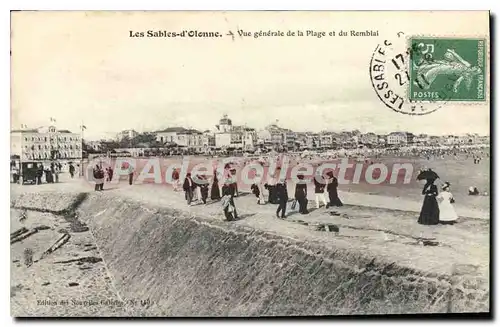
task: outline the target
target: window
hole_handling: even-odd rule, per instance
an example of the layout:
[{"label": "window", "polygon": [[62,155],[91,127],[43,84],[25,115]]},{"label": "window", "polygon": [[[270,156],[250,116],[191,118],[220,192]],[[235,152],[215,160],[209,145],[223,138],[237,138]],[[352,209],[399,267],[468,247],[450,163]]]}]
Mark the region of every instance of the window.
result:
[{"label": "window", "polygon": [[28,141],[28,139],[29,138],[25,137],[25,141]]}]

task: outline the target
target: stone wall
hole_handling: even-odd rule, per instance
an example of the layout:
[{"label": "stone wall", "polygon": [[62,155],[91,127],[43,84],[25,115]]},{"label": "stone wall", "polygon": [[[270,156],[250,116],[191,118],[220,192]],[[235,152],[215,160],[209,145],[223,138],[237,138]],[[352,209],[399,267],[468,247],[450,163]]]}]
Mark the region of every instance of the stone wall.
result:
[{"label": "stone wall", "polygon": [[337,251],[227,222],[217,221],[191,216],[189,212],[148,206],[117,196],[103,196],[93,193],[60,193],[28,194],[19,195],[12,203],[13,207],[78,215],[79,219],[89,226],[121,299],[142,301],[149,308],[140,311],[140,315],[157,316],[255,316],[383,314],[489,311],[488,280],[472,277],[463,271],[451,276],[434,275],[379,261],[375,258],[366,257],[355,248]]}]

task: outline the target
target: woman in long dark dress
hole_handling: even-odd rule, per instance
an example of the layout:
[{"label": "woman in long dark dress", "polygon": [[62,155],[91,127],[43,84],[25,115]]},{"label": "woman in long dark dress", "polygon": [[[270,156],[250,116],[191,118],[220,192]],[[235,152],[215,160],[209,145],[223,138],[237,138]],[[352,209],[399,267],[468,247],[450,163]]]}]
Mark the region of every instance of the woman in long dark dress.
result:
[{"label": "woman in long dark dress", "polygon": [[213,176],[213,180],[211,188],[211,197],[210,195],[211,200],[220,200],[221,198],[218,182],[217,175],[217,171],[214,171]]},{"label": "woman in long dark dress", "polygon": [[233,191],[234,189],[233,193],[234,191],[233,197],[238,197],[239,195],[237,181],[236,170],[237,169],[233,168],[231,169],[230,170],[232,184],[231,182],[231,185]]},{"label": "woman in long dark dress", "polygon": [[329,178],[327,185],[327,190],[329,197],[329,203],[327,207],[333,206],[337,206],[338,207],[343,206],[343,204],[339,198],[337,189],[338,187],[338,182],[337,178],[333,176],[333,173],[329,172],[331,173],[327,174]]},{"label": "woman in long dark dress", "polygon": [[438,191],[437,187],[434,183],[435,179],[428,179],[422,191],[422,195],[424,195],[424,200],[418,221],[419,224],[426,225],[437,225],[439,222],[439,206],[436,197],[438,195]]},{"label": "woman in long dark dress", "polygon": [[274,175],[271,174],[269,178],[267,183],[265,184],[265,188],[267,189],[269,194],[268,197],[268,203],[275,204],[277,204],[276,185],[276,180],[274,176]]}]

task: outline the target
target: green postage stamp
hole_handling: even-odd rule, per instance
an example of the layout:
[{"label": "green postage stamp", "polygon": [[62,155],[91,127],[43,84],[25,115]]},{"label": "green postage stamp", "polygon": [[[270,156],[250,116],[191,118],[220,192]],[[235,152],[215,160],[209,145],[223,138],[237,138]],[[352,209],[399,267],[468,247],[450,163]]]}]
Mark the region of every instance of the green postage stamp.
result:
[{"label": "green postage stamp", "polygon": [[411,52],[410,57],[410,80],[409,99],[413,101],[486,101],[486,43],[484,39],[463,38],[430,38],[419,37],[410,39]]}]

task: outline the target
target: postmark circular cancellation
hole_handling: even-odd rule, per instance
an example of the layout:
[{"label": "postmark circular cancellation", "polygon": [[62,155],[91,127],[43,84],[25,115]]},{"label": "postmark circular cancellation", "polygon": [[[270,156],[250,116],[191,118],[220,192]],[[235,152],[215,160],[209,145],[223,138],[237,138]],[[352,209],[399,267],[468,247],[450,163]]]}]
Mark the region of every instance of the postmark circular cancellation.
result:
[{"label": "postmark circular cancellation", "polygon": [[476,38],[406,37],[403,32],[399,32],[396,37],[378,44],[372,55],[370,63],[370,80],[378,98],[388,107],[397,112],[410,115],[422,115],[429,114],[437,110],[449,102],[486,102],[485,39]]}]

